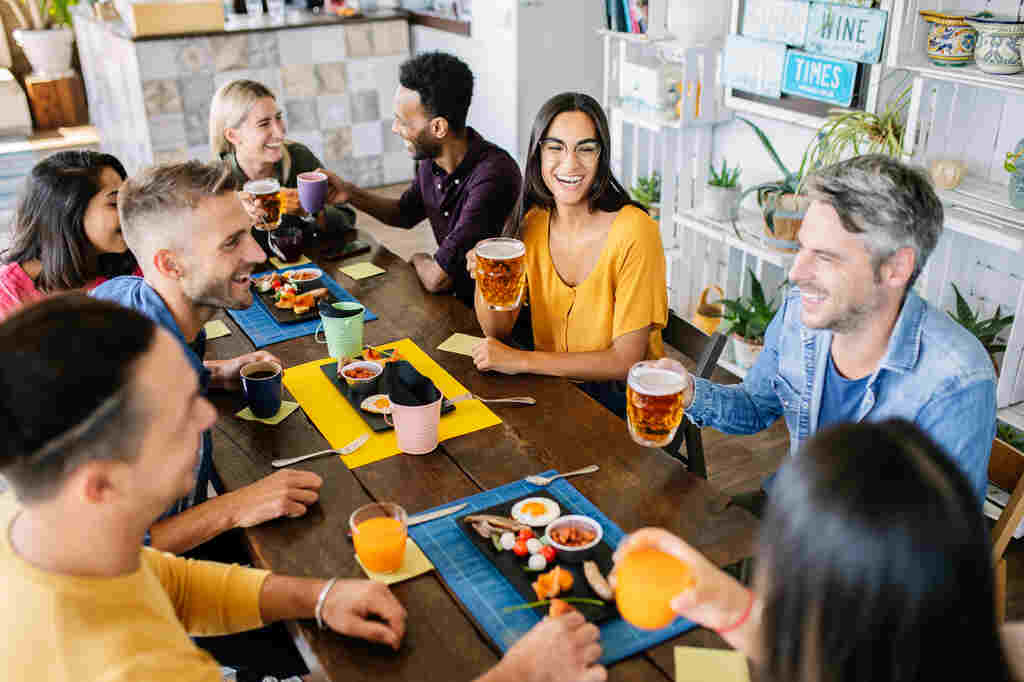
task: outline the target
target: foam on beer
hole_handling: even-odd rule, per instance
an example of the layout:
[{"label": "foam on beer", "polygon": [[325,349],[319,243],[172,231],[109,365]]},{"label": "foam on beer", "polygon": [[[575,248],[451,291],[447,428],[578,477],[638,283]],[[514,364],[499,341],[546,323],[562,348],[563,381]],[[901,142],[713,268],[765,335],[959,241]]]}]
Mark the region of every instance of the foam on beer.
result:
[{"label": "foam on beer", "polygon": [[493,260],[499,260],[516,258],[525,255],[525,245],[521,242],[517,240],[509,240],[505,241],[488,241],[477,246],[476,251],[477,255]]},{"label": "foam on beer", "polygon": [[273,179],[264,179],[247,182],[243,190],[256,195],[262,195],[274,193],[280,189],[280,185],[278,181]]},{"label": "foam on beer", "polygon": [[684,389],[686,384],[683,376],[676,372],[670,370],[650,367],[639,367],[629,374],[629,385],[637,392],[651,396],[665,396],[678,393]]}]

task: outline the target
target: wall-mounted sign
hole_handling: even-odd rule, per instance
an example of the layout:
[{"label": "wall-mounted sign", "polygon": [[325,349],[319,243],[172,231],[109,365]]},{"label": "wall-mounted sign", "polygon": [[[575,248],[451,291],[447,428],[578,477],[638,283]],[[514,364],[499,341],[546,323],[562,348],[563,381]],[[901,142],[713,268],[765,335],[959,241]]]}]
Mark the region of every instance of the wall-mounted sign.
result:
[{"label": "wall-mounted sign", "polygon": [[858,66],[854,62],[817,55],[808,54],[797,50],[789,50],[786,57],[784,79],[782,89],[784,93],[827,102],[845,107],[851,105]]},{"label": "wall-mounted sign", "polygon": [[885,10],[863,8],[817,2],[812,2],[810,8],[804,51],[872,64],[878,63],[881,59],[888,14]]},{"label": "wall-mounted sign", "polygon": [[742,29],[742,34],[751,38],[779,42],[795,46],[803,46],[808,23],[809,5],[808,0],[746,0]]},{"label": "wall-mounted sign", "polygon": [[782,77],[786,56],[786,46],[781,43],[760,41],[743,36],[732,34],[727,39],[723,69],[725,86],[731,88],[778,99],[781,95]]}]

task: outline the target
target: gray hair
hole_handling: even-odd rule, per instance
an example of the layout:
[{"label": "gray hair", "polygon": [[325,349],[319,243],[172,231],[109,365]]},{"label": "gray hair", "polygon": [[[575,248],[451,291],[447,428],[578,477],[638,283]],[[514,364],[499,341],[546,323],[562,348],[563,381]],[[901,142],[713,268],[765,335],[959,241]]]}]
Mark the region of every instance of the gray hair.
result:
[{"label": "gray hair", "polygon": [[129,247],[145,269],[153,254],[161,249],[177,250],[186,245],[189,234],[183,226],[187,216],[196,210],[203,199],[235,191],[239,188],[229,165],[225,161],[207,164],[193,160],[181,163],[171,163],[151,167],[125,181],[119,190],[118,209],[124,237]]},{"label": "gray hair", "polygon": [[939,241],[943,228],[944,210],[927,173],[884,155],[865,155],[835,164],[809,176],[806,182],[807,194],[812,199],[827,203],[835,209],[844,228],[849,232],[860,235],[871,256],[875,271],[899,249],[912,248],[915,256],[914,270],[908,283],[908,288],[913,285]]}]

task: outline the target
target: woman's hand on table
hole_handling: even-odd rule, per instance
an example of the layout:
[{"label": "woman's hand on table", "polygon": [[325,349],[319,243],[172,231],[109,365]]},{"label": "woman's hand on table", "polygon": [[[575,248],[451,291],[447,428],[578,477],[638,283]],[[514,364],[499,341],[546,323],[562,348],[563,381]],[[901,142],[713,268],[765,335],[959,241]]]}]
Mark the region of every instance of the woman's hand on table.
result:
[{"label": "woman's hand on table", "polygon": [[215,498],[229,504],[232,510],[230,516],[233,527],[249,528],[280,517],[301,517],[306,513],[309,506],[317,502],[323,481],[321,477],[313,472],[294,469],[281,469],[253,483]]},{"label": "woman's hand on table", "polygon": [[726,628],[740,620],[749,603],[750,593],[748,589],[709,561],[705,556],[681,539],[665,530],[657,528],[644,528],[629,535],[620,543],[613,557],[615,567],[609,579],[614,588],[617,567],[628,554],[642,548],[655,549],[677,558],[688,566],[695,582],[694,586],[675,596],[670,603],[672,610],[691,621],[717,631]]},{"label": "woman's hand on table", "polygon": [[336,174],[328,170],[321,168],[315,170],[326,175],[328,184],[325,199],[325,204],[337,204],[346,203],[350,201],[352,193],[352,188],[350,184],[345,181]]},{"label": "woman's hand on table", "polygon": [[407,612],[387,586],[370,580],[339,580],[331,589],[324,603],[323,620],[333,630],[342,634],[390,646],[397,651],[405,634]]},{"label": "woman's hand on table", "polygon": [[253,362],[264,361],[274,362],[283,367],[283,363],[274,355],[266,351],[255,351],[229,360],[211,361],[204,362],[205,367],[211,371],[210,387],[226,390],[239,390],[241,386],[240,371],[244,366]]},{"label": "woman's hand on table", "polygon": [[601,682],[607,678],[607,670],[597,663],[603,651],[599,642],[600,632],[596,626],[587,622],[581,613],[574,611],[558,617],[546,617],[510,648],[494,671],[496,679],[532,682]]},{"label": "woman's hand on table", "polygon": [[471,351],[476,368],[481,371],[489,370],[507,374],[515,374],[527,371],[525,365],[526,351],[513,348],[495,338],[487,337],[475,346]]}]

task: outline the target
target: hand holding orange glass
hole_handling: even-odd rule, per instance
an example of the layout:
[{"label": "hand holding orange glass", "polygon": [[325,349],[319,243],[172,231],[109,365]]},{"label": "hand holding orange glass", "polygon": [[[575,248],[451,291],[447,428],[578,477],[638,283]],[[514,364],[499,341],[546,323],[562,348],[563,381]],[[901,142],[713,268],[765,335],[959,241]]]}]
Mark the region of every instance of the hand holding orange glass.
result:
[{"label": "hand holding orange glass", "polygon": [[350,517],[350,526],[357,555],[364,568],[377,573],[392,573],[400,569],[404,559],[407,537],[407,515],[405,510],[397,504],[384,502],[365,505],[355,510]]}]

